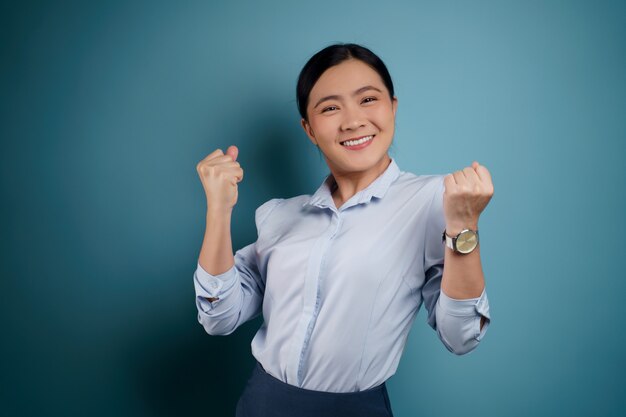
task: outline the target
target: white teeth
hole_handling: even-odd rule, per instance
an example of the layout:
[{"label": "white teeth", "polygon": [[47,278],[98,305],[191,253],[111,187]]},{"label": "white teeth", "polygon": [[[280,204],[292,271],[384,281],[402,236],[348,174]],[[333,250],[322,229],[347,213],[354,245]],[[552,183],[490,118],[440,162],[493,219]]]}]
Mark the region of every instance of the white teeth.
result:
[{"label": "white teeth", "polygon": [[370,135],[359,139],[357,140],[353,140],[342,142],[341,144],[345,146],[354,146],[359,145],[368,141],[372,139],[374,135]]}]

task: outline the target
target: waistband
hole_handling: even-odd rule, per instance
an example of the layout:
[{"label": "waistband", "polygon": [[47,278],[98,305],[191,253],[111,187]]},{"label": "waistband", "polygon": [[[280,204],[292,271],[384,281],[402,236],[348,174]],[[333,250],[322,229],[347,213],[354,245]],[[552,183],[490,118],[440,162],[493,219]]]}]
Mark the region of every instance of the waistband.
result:
[{"label": "waistband", "polygon": [[353,417],[392,417],[391,407],[385,383],[366,390],[353,392],[331,392],[311,390],[288,384],[276,378],[265,371],[261,364],[257,361],[251,376],[237,405],[237,417],[281,417],[285,416],[314,417],[324,416]]}]

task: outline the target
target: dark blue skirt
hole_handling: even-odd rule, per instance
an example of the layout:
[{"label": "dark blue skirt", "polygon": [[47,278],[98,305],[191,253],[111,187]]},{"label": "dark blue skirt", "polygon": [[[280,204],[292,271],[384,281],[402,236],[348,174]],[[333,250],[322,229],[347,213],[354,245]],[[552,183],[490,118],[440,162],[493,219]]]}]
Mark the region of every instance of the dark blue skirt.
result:
[{"label": "dark blue skirt", "polygon": [[393,417],[392,411],[385,383],[373,388],[358,392],[338,393],[310,390],[301,388],[282,382],[266,372],[258,361],[237,404],[236,417],[364,417]]}]

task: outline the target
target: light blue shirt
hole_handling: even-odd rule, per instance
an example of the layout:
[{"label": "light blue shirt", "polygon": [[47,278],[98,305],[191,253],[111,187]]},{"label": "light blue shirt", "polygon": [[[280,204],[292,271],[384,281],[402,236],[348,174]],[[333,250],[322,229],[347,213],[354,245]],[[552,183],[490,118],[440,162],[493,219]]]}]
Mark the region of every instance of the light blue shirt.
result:
[{"label": "light blue shirt", "polygon": [[[490,323],[489,308],[486,290],[477,298],[459,300],[450,298],[440,290],[445,250],[441,235],[445,227],[443,209],[444,175],[417,175],[401,171],[393,158],[386,170],[367,187],[356,194],[337,209],[331,195],[334,178],[330,173],[315,193],[286,199],[276,198],[263,203],[255,212],[258,240],[235,252],[235,266],[220,275],[210,275],[198,264],[194,276],[198,320],[210,335],[228,335],[243,323],[262,313],[264,321],[251,343],[252,353],[268,373],[286,383],[311,390],[338,392],[360,391],[380,385],[396,372],[412,323],[423,301],[428,312],[428,322],[447,349],[459,355],[472,351],[482,339]],[[205,297],[220,297],[217,301],[209,302]],[[480,330],[481,315],[487,319]]]}]

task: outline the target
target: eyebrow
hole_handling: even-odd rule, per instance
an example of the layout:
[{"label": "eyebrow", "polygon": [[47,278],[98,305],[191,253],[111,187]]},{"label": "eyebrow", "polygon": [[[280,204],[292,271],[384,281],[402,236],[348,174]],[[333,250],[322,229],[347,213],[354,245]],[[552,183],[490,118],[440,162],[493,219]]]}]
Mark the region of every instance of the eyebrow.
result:
[{"label": "eyebrow", "polygon": [[[353,92],[351,96],[355,96],[369,90],[374,90],[379,92],[382,93],[382,91],[374,86],[369,85],[360,88]],[[339,100],[341,96],[335,95],[331,95],[322,98],[315,104],[314,109],[318,106],[323,102],[329,100]]]}]

